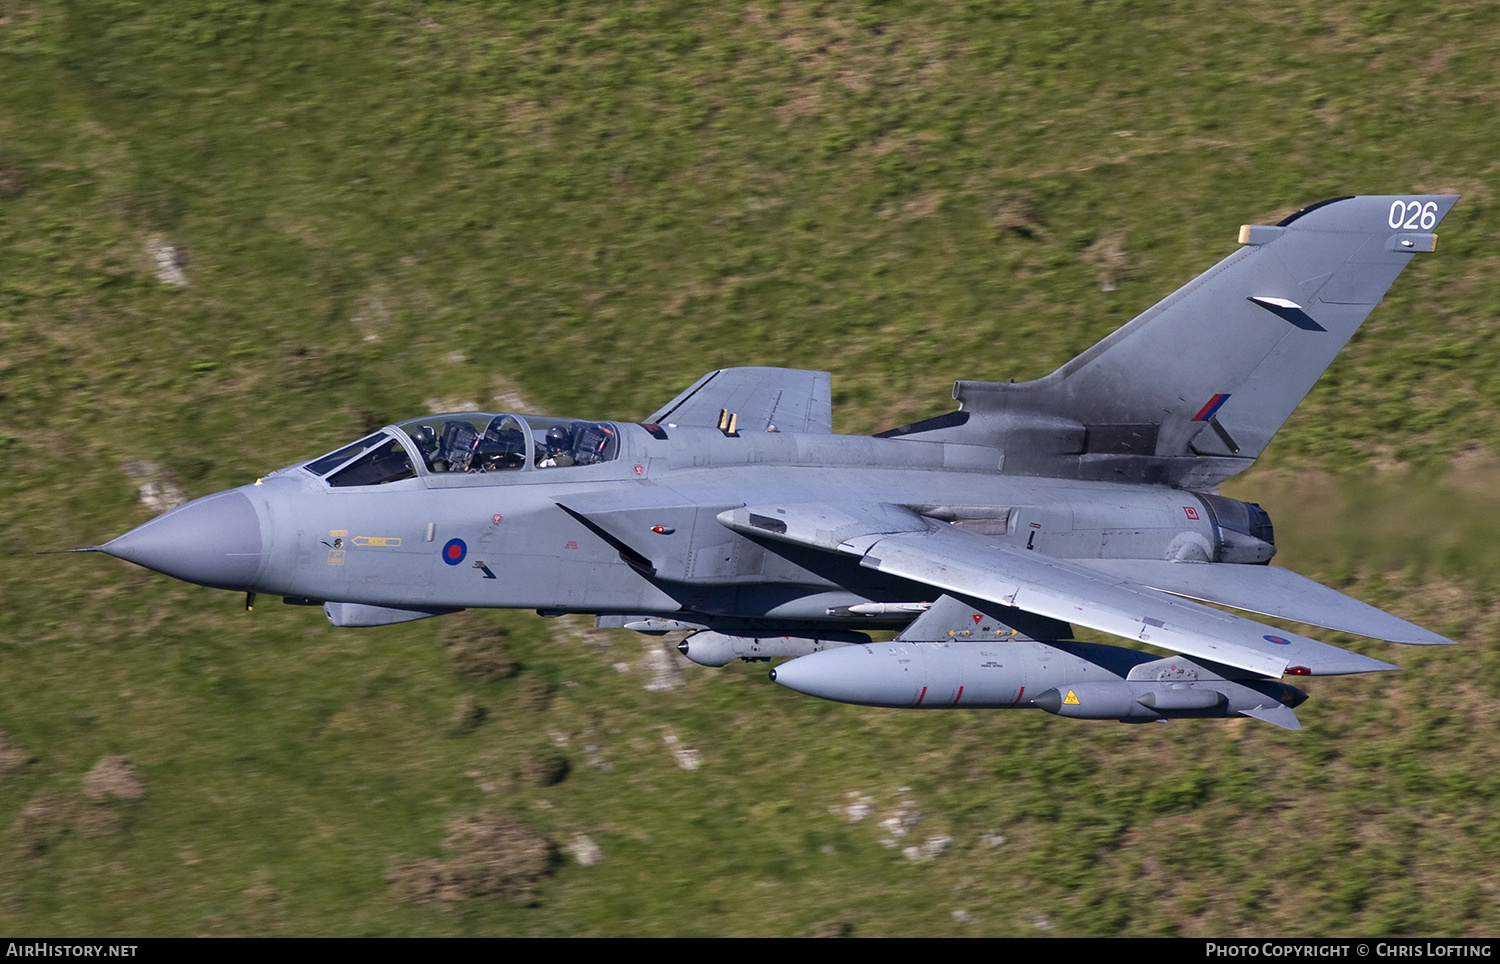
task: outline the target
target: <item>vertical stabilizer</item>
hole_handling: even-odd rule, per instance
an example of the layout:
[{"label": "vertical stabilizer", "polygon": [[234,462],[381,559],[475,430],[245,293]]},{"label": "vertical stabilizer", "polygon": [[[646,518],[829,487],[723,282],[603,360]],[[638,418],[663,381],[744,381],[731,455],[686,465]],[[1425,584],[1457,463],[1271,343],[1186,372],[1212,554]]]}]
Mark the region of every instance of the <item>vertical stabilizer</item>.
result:
[{"label": "vertical stabilizer", "polygon": [[1263,450],[1414,255],[1435,250],[1435,229],[1459,198],[1454,194],[1343,197],[1308,207],[1274,226],[1243,226],[1239,250],[1050,375],[1028,383],[958,381],[954,394],[969,417],[958,428],[933,428],[942,438],[1003,445],[1006,472],[1159,482],[1196,487],[1211,486],[1249,465]]}]

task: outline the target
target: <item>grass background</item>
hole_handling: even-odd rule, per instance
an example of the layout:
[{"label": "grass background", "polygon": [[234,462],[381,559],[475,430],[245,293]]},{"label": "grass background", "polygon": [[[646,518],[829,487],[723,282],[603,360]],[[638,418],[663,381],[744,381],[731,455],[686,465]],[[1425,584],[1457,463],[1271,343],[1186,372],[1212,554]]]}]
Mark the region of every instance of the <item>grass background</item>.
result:
[{"label": "grass background", "polygon": [[[1494,225],[1500,16],[1484,2],[880,3],[480,3],[5,0],[0,14],[0,728],[23,749],[0,773],[0,931],[53,934],[980,935],[1493,935],[1500,927],[1500,657],[1496,656],[1500,350],[1489,328],[1500,306]],[[1252,472],[1230,488],[1272,511],[1285,564],[1452,636],[1462,645],[1428,652],[1321,634],[1404,665],[1402,675],[1312,681],[1301,734],[1240,720],[1126,728],[1023,713],[908,713],[820,704],[766,683],[762,667],[680,668],[656,691],[657,641],[519,613],[464,615],[463,630],[503,633],[519,673],[490,683],[454,671],[443,619],[366,632],[332,630],[316,611],[266,604],[247,616],[232,595],[179,584],[102,557],[35,556],[37,550],[96,544],[146,520],[141,472],[171,478],[194,498],[328,450],[374,427],[435,409],[472,407],[639,419],[711,367],[739,363],[832,370],[837,430],[862,434],[949,410],[952,379],[1042,376],[1232,250],[1237,229],[1340,194],[1461,191],[1436,256],[1417,259]],[[411,902],[385,880],[400,859],[438,855],[450,819],[486,811],[509,813],[557,842],[561,855],[530,901]],[[145,798],[111,805],[113,833],[76,820],[82,776],[105,754],[126,754],[147,783]],[[911,843],[951,835],[948,854],[919,862],[884,844],[893,817]],[[160,284],[150,246],[178,249],[189,286]],[[567,779],[541,787],[531,760],[566,758]],[[603,853],[591,867],[568,855],[581,836]],[[453,723],[473,705],[489,711],[477,729]]]}]

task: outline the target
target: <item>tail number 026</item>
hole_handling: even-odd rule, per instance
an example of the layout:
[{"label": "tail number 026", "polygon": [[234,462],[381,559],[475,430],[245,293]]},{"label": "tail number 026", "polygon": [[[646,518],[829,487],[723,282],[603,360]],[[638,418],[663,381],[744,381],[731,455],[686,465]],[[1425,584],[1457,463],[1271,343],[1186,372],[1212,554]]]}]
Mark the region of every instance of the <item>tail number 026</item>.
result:
[{"label": "tail number 026", "polygon": [[1437,222],[1437,205],[1435,201],[1422,202],[1415,200],[1410,201],[1396,200],[1391,205],[1388,221],[1389,227],[1399,229],[1413,229],[1430,230]]}]

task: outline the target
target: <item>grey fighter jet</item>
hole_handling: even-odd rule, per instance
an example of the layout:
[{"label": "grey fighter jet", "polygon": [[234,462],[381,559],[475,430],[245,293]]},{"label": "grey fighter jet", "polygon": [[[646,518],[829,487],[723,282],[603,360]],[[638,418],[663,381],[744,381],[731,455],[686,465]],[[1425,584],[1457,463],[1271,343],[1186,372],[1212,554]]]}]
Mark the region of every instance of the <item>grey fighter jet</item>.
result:
[{"label": "grey fighter jet", "polygon": [[[1271,521],[1260,506],[1219,496],[1219,484],[1250,466],[1414,255],[1435,250],[1435,230],[1457,196],[1349,196],[1307,207],[1273,226],[1243,226],[1237,251],[1046,378],[1024,383],[958,381],[955,411],[868,437],[833,435],[828,372],[734,367],[705,375],[641,423],[474,412],[428,416],[388,427],[325,455],[183,506],[95,549],[193,583],[321,606],[336,626],[379,626],[485,606],[595,615],[598,625],[655,633],[691,631],[679,649],[699,664],[791,658],[771,671],[774,681],[812,696],[881,707],[1038,708],[1066,717],[1131,721],[1247,716],[1296,730],[1293,708],[1307,698],[1282,678],[1392,670],[1395,666],[1263,623],[1265,617],[1414,645],[1450,641],[1268,562],[1276,552]],[[1074,640],[1074,625],[1150,645],[1172,656]],[[900,630],[892,642],[871,642],[866,630]]]}]

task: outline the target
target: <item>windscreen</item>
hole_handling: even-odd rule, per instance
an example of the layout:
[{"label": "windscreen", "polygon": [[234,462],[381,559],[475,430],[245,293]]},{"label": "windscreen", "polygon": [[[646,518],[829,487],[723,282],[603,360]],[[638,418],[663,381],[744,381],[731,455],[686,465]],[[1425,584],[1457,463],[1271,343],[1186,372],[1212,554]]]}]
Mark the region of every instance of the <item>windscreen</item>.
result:
[{"label": "windscreen", "polygon": [[352,463],[329,476],[328,483],[336,487],[374,485],[384,484],[414,477],[417,473],[405,448],[397,438],[381,435],[386,441],[372,449]]}]

